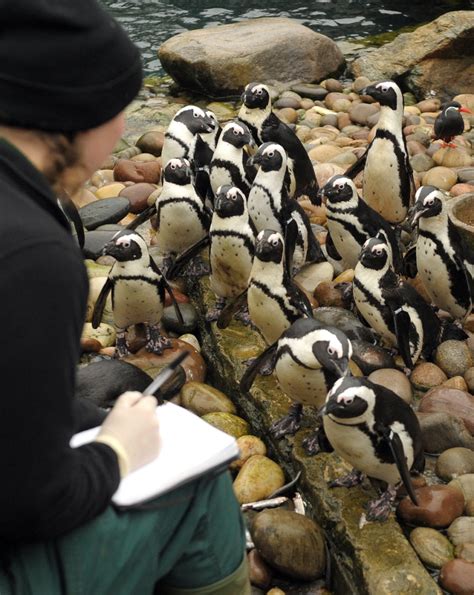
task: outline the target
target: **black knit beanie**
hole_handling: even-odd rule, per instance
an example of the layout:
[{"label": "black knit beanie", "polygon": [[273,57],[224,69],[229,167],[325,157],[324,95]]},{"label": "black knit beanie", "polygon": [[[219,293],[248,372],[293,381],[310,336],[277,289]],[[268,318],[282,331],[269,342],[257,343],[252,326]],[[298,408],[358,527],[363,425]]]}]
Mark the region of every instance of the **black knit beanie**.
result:
[{"label": "black knit beanie", "polygon": [[111,119],[126,107],[139,91],[142,78],[141,58],[138,50],[118,23],[94,0],[0,0],[0,123],[54,132],[73,132],[93,128]]}]

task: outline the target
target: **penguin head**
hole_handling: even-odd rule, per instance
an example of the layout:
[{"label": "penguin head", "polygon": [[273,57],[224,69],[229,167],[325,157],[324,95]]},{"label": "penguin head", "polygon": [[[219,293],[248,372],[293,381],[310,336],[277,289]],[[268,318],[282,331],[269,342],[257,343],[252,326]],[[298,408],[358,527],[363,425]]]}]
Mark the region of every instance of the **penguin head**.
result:
[{"label": "penguin head", "polygon": [[255,255],[258,260],[265,262],[281,263],[283,259],[284,247],[284,241],[281,234],[272,230],[267,229],[260,232],[257,237]]},{"label": "penguin head", "polygon": [[403,108],[403,97],[399,87],[394,81],[385,81],[367,87],[361,91],[361,95],[369,95],[383,106],[386,106],[395,111]]},{"label": "penguin head", "polygon": [[270,111],[271,109],[271,102],[270,91],[266,85],[258,83],[249,83],[245,88],[241,98],[244,105],[249,109],[258,109]]},{"label": "penguin head", "polygon": [[376,385],[364,378],[358,378],[350,376],[346,376],[336,381],[333,387],[328,393],[326,402],[321,411],[322,415],[329,417],[349,425],[353,425],[367,421],[372,417],[376,398]]},{"label": "penguin head", "polygon": [[349,178],[343,175],[336,175],[329,180],[322,189],[321,195],[330,203],[348,203],[354,196],[357,200],[357,190],[353,181]]},{"label": "penguin head", "polygon": [[170,160],[167,164],[163,172],[164,181],[175,184],[182,185],[186,185],[191,183],[191,171],[190,162],[186,159],[180,159],[176,158]]},{"label": "penguin head", "polygon": [[140,234],[134,231],[126,230],[126,229],[115,234],[108,244],[103,248],[103,254],[113,256],[117,261],[121,262],[138,261],[148,255],[148,250],[145,241]]},{"label": "penguin head", "polygon": [[279,144],[270,142],[266,142],[259,147],[255,155],[250,158],[247,163],[250,165],[259,165],[262,171],[266,172],[273,171],[280,171],[284,166],[286,169],[287,159],[287,155],[285,149]]},{"label": "penguin head", "polygon": [[247,145],[252,146],[256,145],[248,127],[242,122],[229,122],[224,128],[222,133],[222,137],[224,141],[229,143],[237,148],[242,148]]},{"label": "penguin head", "polygon": [[312,351],[315,358],[321,366],[338,378],[350,374],[349,367],[349,361],[352,356],[352,345],[345,333],[333,327],[320,328],[314,332],[314,341],[312,345]]},{"label": "penguin head", "polygon": [[173,122],[178,122],[184,125],[192,134],[205,133],[209,133],[214,131],[217,123],[217,121],[210,117],[205,111],[198,107],[193,105],[189,105],[180,109],[173,118]]},{"label": "penguin head", "polygon": [[366,268],[380,271],[390,266],[391,260],[391,250],[386,241],[382,238],[376,237],[378,238],[371,238],[366,241],[363,246],[359,258],[359,262]]},{"label": "penguin head", "polygon": [[243,215],[245,211],[245,204],[246,199],[244,194],[236,187],[227,184],[218,187],[214,205],[214,211],[219,217],[224,218]]},{"label": "penguin head", "polygon": [[414,226],[420,218],[436,217],[442,212],[445,201],[442,191],[433,186],[421,186],[417,191],[415,195],[415,203],[411,211],[410,218],[411,225]]}]

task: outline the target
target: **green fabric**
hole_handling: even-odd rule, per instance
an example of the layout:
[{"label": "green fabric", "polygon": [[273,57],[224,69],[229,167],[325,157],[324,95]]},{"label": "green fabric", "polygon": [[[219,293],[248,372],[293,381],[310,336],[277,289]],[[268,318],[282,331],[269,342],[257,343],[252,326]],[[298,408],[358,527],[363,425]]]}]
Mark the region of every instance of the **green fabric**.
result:
[{"label": "green fabric", "polygon": [[[61,567],[63,571],[67,595],[110,595],[152,594],[158,582],[182,589],[197,589],[215,584],[232,575],[241,566],[245,548],[244,529],[239,507],[233,492],[229,474],[225,473],[217,477],[203,477],[147,504],[150,510],[119,512],[110,507],[96,519],[56,541],[14,548],[10,555],[11,569],[15,577],[16,591],[12,591],[6,572],[0,572],[0,594],[7,595],[14,592],[23,595],[61,595]],[[233,591],[221,591],[225,595]],[[55,552],[59,552],[59,563]],[[156,593],[163,591],[158,587]]]}]

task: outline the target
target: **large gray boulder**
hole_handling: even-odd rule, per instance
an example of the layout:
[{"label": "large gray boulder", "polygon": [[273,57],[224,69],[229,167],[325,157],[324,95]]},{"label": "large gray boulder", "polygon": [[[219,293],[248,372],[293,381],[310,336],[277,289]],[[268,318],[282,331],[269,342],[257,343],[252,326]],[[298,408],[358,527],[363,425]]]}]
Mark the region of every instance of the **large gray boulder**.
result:
[{"label": "large gray boulder", "polygon": [[259,18],[246,20],[238,23],[191,31],[175,35],[160,46],[158,55],[163,67],[177,83],[186,88],[212,96],[224,96],[239,93],[250,82],[255,81],[271,84],[280,83],[317,82],[336,72],[344,62],[342,53],[334,41],[290,19],[284,18]]},{"label": "large gray boulder", "polygon": [[454,11],[443,15],[432,22],[418,28],[412,33],[400,34],[394,41],[355,60],[350,67],[354,76],[365,76],[374,82],[393,78],[401,81],[420,99],[433,92],[444,101],[458,94],[471,92],[474,85],[474,11]]}]

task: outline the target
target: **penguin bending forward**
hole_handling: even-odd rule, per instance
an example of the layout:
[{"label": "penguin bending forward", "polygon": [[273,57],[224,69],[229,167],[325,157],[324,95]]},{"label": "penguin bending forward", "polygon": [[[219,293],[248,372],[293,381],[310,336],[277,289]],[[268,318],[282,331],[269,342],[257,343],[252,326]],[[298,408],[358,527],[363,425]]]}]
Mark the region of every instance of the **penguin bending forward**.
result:
[{"label": "penguin bending forward", "polygon": [[417,417],[412,408],[392,391],[365,378],[346,377],[338,380],[328,394],[327,399],[322,411],[324,428],[327,438],[338,455],[352,465],[355,471],[345,477],[331,482],[330,487],[350,487],[362,481],[362,474],[386,482],[388,487],[381,497],[368,503],[367,514],[361,518],[361,526],[367,521],[384,521],[388,518],[396,492],[395,486],[401,481],[414,504],[418,505],[415,491],[410,478],[410,469],[422,474],[424,467],[424,458],[421,431]]}]

